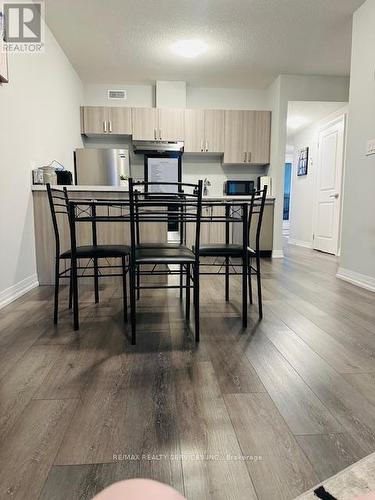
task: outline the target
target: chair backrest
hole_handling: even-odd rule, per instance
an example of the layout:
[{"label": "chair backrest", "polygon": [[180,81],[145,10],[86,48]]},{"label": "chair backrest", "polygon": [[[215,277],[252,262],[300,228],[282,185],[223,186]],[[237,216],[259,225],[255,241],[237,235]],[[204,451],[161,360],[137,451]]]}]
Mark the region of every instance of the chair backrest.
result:
[{"label": "chair backrest", "polygon": [[[202,209],[202,203],[203,181],[199,180],[197,184],[170,182],[156,183],[158,182],[135,181],[129,178],[130,227],[131,225],[131,243],[133,258],[137,243],[141,243],[139,227],[143,222],[167,223],[172,219],[179,222],[181,231],[185,224],[195,224],[195,245],[194,245],[196,260],[199,260],[200,232]],[[158,184],[163,187],[163,192],[151,192],[157,189]]]},{"label": "chair backrest", "polygon": [[62,190],[59,189],[51,188],[50,184],[47,184],[46,186],[53,227],[54,231],[56,248],[56,256],[60,255],[60,240],[59,227],[58,223],[57,214],[62,214],[68,216],[68,204],[69,200],[67,190],[65,186]]},{"label": "chair backrest", "polygon": [[255,249],[258,254],[260,247],[260,238],[262,226],[265,204],[267,196],[267,185],[261,190],[254,190],[252,194],[251,199],[249,206],[248,225],[249,244],[251,245],[250,232],[252,225],[254,221],[254,215],[258,214],[256,223],[255,238]]}]

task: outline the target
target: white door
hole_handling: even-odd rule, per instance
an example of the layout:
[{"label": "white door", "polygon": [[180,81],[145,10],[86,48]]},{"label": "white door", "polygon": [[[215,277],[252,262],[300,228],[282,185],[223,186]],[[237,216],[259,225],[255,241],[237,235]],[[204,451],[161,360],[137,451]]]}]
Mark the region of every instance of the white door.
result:
[{"label": "white door", "polygon": [[314,249],[333,254],[337,254],[339,247],[342,183],[345,137],[345,114],[340,119],[334,122],[320,132],[319,138],[318,170],[317,181],[314,238]]}]

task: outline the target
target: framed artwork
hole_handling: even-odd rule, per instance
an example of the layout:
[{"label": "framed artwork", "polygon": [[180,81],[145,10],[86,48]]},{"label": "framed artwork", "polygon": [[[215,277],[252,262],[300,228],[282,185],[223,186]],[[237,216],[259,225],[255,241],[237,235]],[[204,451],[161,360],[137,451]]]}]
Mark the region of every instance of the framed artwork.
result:
[{"label": "framed artwork", "polygon": [[298,176],[302,176],[307,175],[308,169],[309,151],[309,147],[305,147],[300,150],[299,155],[297,169],[297,174]]},{"label": "framed artwork", "polygon": [[3,16],[2,12],[0,10],[0,83],[8,83],[9,81],[8,64],[8,55],[3,46],[4,42]]}]

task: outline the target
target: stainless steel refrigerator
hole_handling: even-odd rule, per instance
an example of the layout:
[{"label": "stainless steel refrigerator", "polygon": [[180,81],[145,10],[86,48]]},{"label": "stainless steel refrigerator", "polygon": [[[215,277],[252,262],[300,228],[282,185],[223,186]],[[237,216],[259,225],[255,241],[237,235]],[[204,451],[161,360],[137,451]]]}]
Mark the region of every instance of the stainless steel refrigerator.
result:
[{"label": "stainless steel refrigerator", "polygon": [[127,149],[99,149],[85,148],[85,149],[75,149],[75,181],[76,185],[84,185],[119,186],[121,176],[131,176],[129,150]]}]

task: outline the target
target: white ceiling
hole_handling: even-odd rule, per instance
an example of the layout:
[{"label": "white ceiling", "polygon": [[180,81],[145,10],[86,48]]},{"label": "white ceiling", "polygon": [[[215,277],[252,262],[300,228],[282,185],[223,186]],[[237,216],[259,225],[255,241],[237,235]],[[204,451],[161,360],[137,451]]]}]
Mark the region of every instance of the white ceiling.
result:
[{"label": "white ceiling", "polygon": [[[351,15],[365,0],[105,0],[45,0],[46,18],[48,24],[84,82],[89,83],[144,83],[159,80],[183,80],[196,86],[264,88],[280,74],[348,75],[350,67],[351,33]],[[209,46],[208,52],[194,59],[184,59],[169,50],[171,45],[176,40],[198,38],[204,40]]]},{"label": "white ceiling", "polygon": [[[288,103],[288,125],[287,130],[288,136],[288,140],[292,139],[294,135],[313,124],[327,117],[344,106],[348,103],[342,102],[320,102],[292,101]],[[291,126],[296,125],[298,126]]]}]

